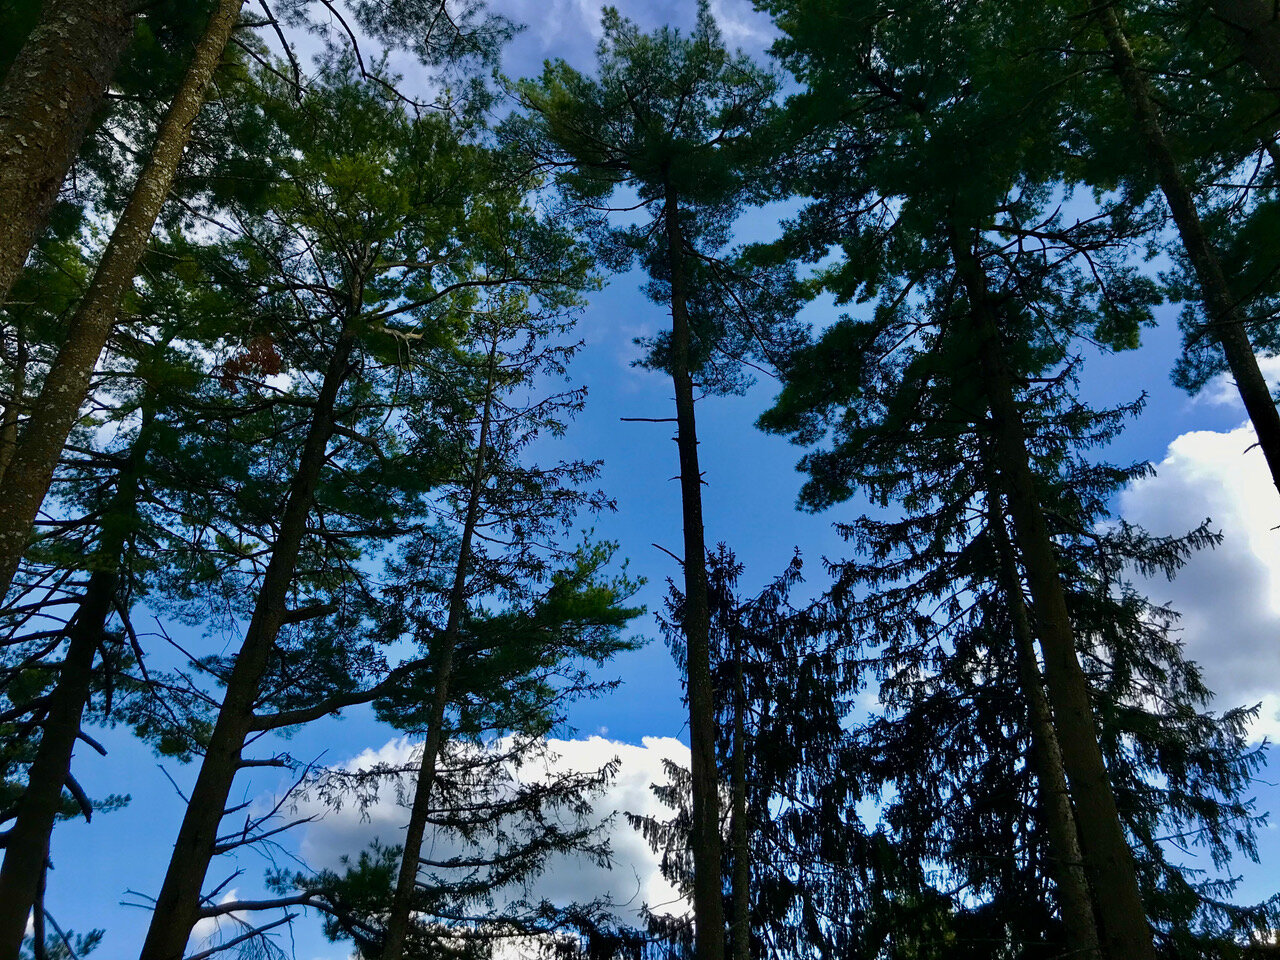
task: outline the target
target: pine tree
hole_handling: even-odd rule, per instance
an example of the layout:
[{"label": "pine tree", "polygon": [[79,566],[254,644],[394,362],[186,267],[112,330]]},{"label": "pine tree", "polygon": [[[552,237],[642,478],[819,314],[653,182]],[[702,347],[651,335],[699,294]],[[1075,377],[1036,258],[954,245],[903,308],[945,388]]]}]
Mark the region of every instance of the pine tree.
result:
[{"label": "pine tree", "polygon": [[[358,563],[363,543],[391,540],[401,532],[438,476],[422,465],[433,463],[431,411],[450,388],[434,377],[433,353],[453,351],[482,288],[524,290],[552,310],[583,282],[576,251],[561,233],[542,225],[522,201],[525,184],[480,148],[466,145],[440,114],[411,119],[379,83],[353,78],[354,62],[335,63],[326,84],[315,86],[299,108],[270,94],[263,100],[290,146],[264,206],[234,217],[243,232],[222,275],[250,284],[266,352],[277,351],[291,372],[288,390],[264,384],[250,415],[230,409],[230,419],[207,417],[192,458],[210,462],[203,475],[224,478],[217,487],[192,486],[189,514],[209,525],[192,531],[216,544],[225,559],[213,566],[196,554],[188,594],[197,602],[205,590],[249,620],[239,653],[208,668],[226,686],[143,954],[163,957],[181,949],[200,912],[199,893],[210,859],[227,845],[217,830],[246,739],[252,732],[299,724],[379,694],[378,653],[361,635],[359,612],[346,599],[363,593]],[[248,357],[225,365],[220,389],[232,393],[255,364],[253,331],[244,331]],[[391,413],[423,423],[420,438],[406,444]]]},{"label": "pine tree", "polygon": [[706,392],[736,388],[742,379],[736,359],[758,339],[769,342],[771,321],[786,308],[772,298],[778,287],[729,264],[720,256],[741,206],[762,193],[763,150],[750,136],[760,127],[776,86],[773,78],[741,55],[727,52],[705,2],[699,3],[696,29],[686,38],[668,27],[648,36],[610,9],[605,12],[597,80],[588,79],[562,62],[549,63],[540,81],[524,81],[515,88],[526,114],[508,124],[507,134],[555,169],[569,198],[591,205],[634,205],[611,198],[624,189],[637,195],[649,219],[643,226],[598,231],[611,265],[620,267],[638,258],[650,274],[649,297],[671,309],[672,327],[654,340],[646,364],[670,374],[675,393],[683,524],[686,653],[692,753],[694,901],[701,960],[722,960],[724,952],[718,786],[715,757],[716,730],[710,665],[705,536],[695,411],[695,386]]},{"label": "pine tree", "polygon": [[[155,282],[131,306],[147,320],[142,335],[115,343],[115,369],[102,372],[95,387],[93,413],[75,431],[52,490],[54,505],[18,575],[18,602],[4,614],[6,714],[25,719],[14,727],[15,751],[24,755],[10,777],[15,794],[14,822],[0,875],[7,891],[4,919],[21,932],[35,895],[36,864],[43,863],[54,819],[72,796],[87,818],[97,806],[86,799],[72,770],[72,752],[78,740],[102,750],[85,728],[93,724],[128,723],[163,753],[186,757],[200,743],[203,693],[190,689],[180,677],[147,669],[144,650],[131,619],[132,605],[157,578],[159,545],[171,536],[175,519],[154,494],[161,488],[156,461],[167,462],[181,418],[176,412],[200,374],[201,363],[173,342],[195,333],[192,315],[174,319],[168,284]],[[34,323],[40,310],[57,304],[57,297],[33,301],[29,320]],[[29,270],[22,283],[44,272]]]},{"label": "pine tree", "polygon": [[[797,606],[790,597],[802,582],[800,557],[754,596],[743,597],[737,588],[744,569],[722,544],[708,557],[712,602],[713,659],[721,735],[717,746],[722,778],[734,808],[724,825],[732,841],[723,890],[733,924],[734,951],[760,957],[825,956],[914,958],[941,955],[954,940],[955,907],[926,881],[927,862],[914,860],[882,829],[871,830],[862,821],[862,807],[876,801],[880,787],[864,768],[859,699],[869,672],[858,632],[844,605],[825,596]],[[688,771],[667,763],[668,782],[652,789],[674,813],[669,817],[628,817],[660,856],[663,875],[680,890],[687,890],[690,882]],[[644,942],[653,956],[686,956],[690,934],[687,919],[649,912]],[[678,660],[682,659],[682,594],[672,585],[663,630]]]},{"label": "pine tree", "polygon": [[[426,752],[409,767],[360,771],[362,781],[408,776],[402,802],[409,807],[412,853],[382,837],[342,874],[293,875],[288,884],[307,891],[331,918],[327,928],[331,938],[352,940],[365,956],[384,956],[396,928],[403,930],[400,948],[407,957],[439,951],[484,955],[492,944],[515,936],[548,943],[588,922],[603,923],[607,903],[555,904],[538,896],[534,881],[555,857],[570,855],[607,865],[611,853],[594,820],[591,799],[616,773],[614,763],[598,770],[538,773],[552,760],[545,737],[565,724],[564,709],[575,700],[613,685],[592,679],[589,672],[626,645],[618,631],[637,611],[620,606],[634,584],[605,574],[612,548],[586,548],[556,565],[544,586],[526,593],[524,603],[496,611],[472,609],[457,619],[446,709],[439,709],[440,662],[396,685],[378,705],[380,716],[401,729],[427,731]],[[411,885],[400,900],[406,869]]]},{"label": "pine tree", "polygon": [[[902,517],[871,514],[843,528],[864,556],[839,566],[834,601],[847,611],[858,634],[877,651],[883,717],[869,725],[848,762],[867,777],[865,790],[888,790],[884,815],[904,858],[945,865],[946,886],[966,892],[956,901],[950,934],[977,956],[989,956],[993,940],[1010,943],[1011,955],[1088,949],[1088,928],[1071,930],[1070,901],[1079,884],[1067,871],[1072,828],[1083,848],[1085,824],[1055,813],[1060,726],[1042,730],[1041,665],[1027,649],[1028,585],[1022,558],[1007,533],[1012,520],[991,453],[991,422],[975,399],[965,366],[943,364],[944,342],[890,365],[869,366],[851,383],[846,358],[876,323],[845,322],[796,360],[795,373],[767,423],[799,431],[811,443],[831,430],[832,447],[808,455],[807,503],[819,506],[848,498],[857,484],[878,507],[902,503]],[[1092,412],[1070,398],[1070,368],[1024,391],[1022,404],[1042,506],[1052,521],[1056,555],[1080,662],[1084,664],[1118,812],[1137,851],[1138,879],[1163,952],[1178,957],[1189,949],[1230,948],[1244,932],[1266,928],[1271,907],[1241,910],[1227,906],[1217,879],[1201,883],[1169,861],[1157,838],[1169,834],[1203,836],[1220,859],[1230,855],[1227,831],[1252,819],[1246,791],[1259,756],[1244,744],[1244,710],[1217,717],[1203,712],[1209,697],[1194,665],[1184,662],[1171,631],[1174,615],[1145,601],[1122,581],[1127,569],[1173,573],[1190,549],[1215,542],[1203,526],[1186,538],[1155,539],[1123,526],[1099,533],[1113,491],[1149,468],[1116,469],[1092,462],[1082,451],[1115,435],[1127,411]],[[1249,856],[1254,845],[1245,826],[1237,848]],[[887,324],[878,342],[899,342],[902,336]],[[1060,919],[1046,909],[1052,878]],[[1088,914],[1097,885],[1090,875]]]},{"label": "pine tree", "polygon": [[[790,596],[802,583],[802,564],[798,553],[785,570],[755,595],[742,598],[737,587],[744,570],[724,544],[708,557],[712,603],[712,645],[720,730],[718,749],[722,775],[732,801],[729,829],[731,848],[726,876],[733,948],[737,956],[781,957],[832,951],[857,956],[856,945],[865,932],[858,917],[868,909],[870,878],[889,879],[866,859],[867,876],[851,872],[851,851],[869,848],[873,841],[852,811],[867,796],[845,760],[852,743],[849,734],[862,677],[844,619],[823,599],[796,606]],[[683,597],[673,588],[664,629],[670,644],[678,644]]]}]

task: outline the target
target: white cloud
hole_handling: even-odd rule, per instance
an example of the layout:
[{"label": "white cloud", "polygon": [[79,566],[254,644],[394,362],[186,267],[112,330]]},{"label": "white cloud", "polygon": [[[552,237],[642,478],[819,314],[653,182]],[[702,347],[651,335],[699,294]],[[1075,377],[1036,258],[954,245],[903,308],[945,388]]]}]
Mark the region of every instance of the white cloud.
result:
[{"label": "white cloud", "polygon": [[1156,534],[1178,534],[1208,517],[1225,538],[1219,548],[1194,555],[1172,583],[1162,580],[1147,581],[1142,587],[1154,601],[1167,602],[1183,616],[1180,623],[1187,656],[1200,664],[1207,684],[1217,695],[1217,709],[1262,703],[1262,710],[1250,734],[1280,741],[1280,502],[1251,428],[1246,425],[1228,432],[1195,431],[1179,436],[1170,445],[1154,476],[1136,482],[1120,496],[1120,515]]},{"label": "white cloud", "polygon": [[[1242,404],[1236,383],[1227,373],[1222,373],[1212,379],[1193,399],[1192,403],[1203,403],[1213,406],[1231,406],[1242,410]],[[1280,355],[1276,356],[1258,356],[1258,365],[1266,381],[1273,391],[1280,385]]]},{"label": "white cloud", "polygon": [[[237,935],[245,930],[243,915],[237,911],[216,917],[204,917],[197,921],[193,928],[188,943],[209,947],[226,926],[229,936]],[[238,890],[232,887],[218,901],[219,905],[233,902],[238,899]]]},{"label": "white cloud", "polygon": [[593,61],[595,45],[602,33],[601,12],[606,3],[601,0],[503,0],[494,6],[503,14],[527,28],[521,44],[526,48],[519,57],[521,67],[537,69],[537,60],[548,57],[560,57],[579,67],[588,67]]},{"label": "white cloud", "polygon": [[[689,748],[673,738],[645,737],[639,746],[592,735],[586,739],[549,741],[548,773],[596,770],[617,757],[621,763],[613,781],[594,802],[597,822],[614,817],[604,829],[612,847],[613,867],[608,870],[580,858],[558,857],[537,881],[538,894],[560,904],[609,896],[625,920],[635,922],[644,903],[659,912],[682,912],[688,909],[660,873],[658,858],[641,835],[630,827],[623,813],[666,816],[671,813],[654,798],[650,785],[667,781],[662,763],[666,759],[688,766]],[[363,811],[349,805],[309,825],[301,844],[301,855],[313,867],[339,869],[342,855],[354,857],[376,839],[387,845],[400,844],[409,813],[397,801],[395,787],[388,783],[379,790],[377,801]],[[383,764],[401,767],[416,765],[420,744],[401,738],[362,753],[341,765],[350,772]],[[447,855],[445,838],[436,838],[435,855]],[[533,775],[526,769],[520,772],[525,779]]]},{"label": "white cloud", "polygon": [[743,47],[755,53],[765,50],[779,34],[770,17],[754,9],[753,5],[745,0],[711,0],[710,9],[729,47]]}]

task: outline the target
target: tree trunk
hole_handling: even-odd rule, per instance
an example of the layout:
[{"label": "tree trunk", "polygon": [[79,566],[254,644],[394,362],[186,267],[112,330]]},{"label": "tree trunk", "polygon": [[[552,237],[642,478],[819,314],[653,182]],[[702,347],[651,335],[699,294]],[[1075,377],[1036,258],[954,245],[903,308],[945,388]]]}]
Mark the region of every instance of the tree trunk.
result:
[{"label": "tree trunk", "polygon": [[441,637],[435,688],[409,822],[381,960],[402,960],[409,931],[413,897],[443,734],[444,716],[449,699],[449,689],[458,633],[466,606],[466,587],[471,558],[474,535],[480,516],[481,499],[484,487],[484,467],[490,431],[495,382],[497,339],[490,349],[488,377],[474,470],[464,522],[454,580],[449,593],[446,626]]},{"label": "tree trunk", "polygon": [[47,876],[48,868],[47,863],[41,863],[38,870],[38,880],[36,884],[37,891],[35,903],[35,909],[31,918],[32,934],[32,960],[48,960],[45,921],[45,897],[47,885]]},{"label": "tree trunk", "polygon": [[17,443],[19,420],[24,403],[26,389],[27,369],[30,358],[24,330],[20,322],[15,325],[15,343],[13,371],[9,395],[5,403],[3,414],[0,414],[0,485],[3,485],[4,475]]},{"label": "tree trunk", "polygon": [[989,525],[1000,568],[1000,585],[1009,606],[1020,686],[1027,703],[1040,813],[1048,837],[1050,873],[1057,892],[1069,956],[1081,960],[1101,960],[1096,914],[1085,870],[1059,743],[1035,651],[1034,639],[1020,576],[1004,520],[1003,505],[994,483],[987,496],[991,505]]},{"label": "tree trunk", "polygon": [[1245,61],[1251,65],[1267,87],[1280,97],[1280,13],[1272,0],[1210,0],[1210,6],[1215,16],[1223,22]]},{"label": "tree trunk", "polygon": [[993,451],[1014,527],[1014,541],[1022,558],[1034,606],[1035,625],[1044,659],[1048,697],[1074,805],[1085,866],[1098,906],[1105,955],[1113,960],[1155,960],[1152,932],[1146,917],[1132,854],[1125,836],[1100,745],[1087,679],[1078,660],[1074,635],[1053,542],[1038,498],[1022,421],[983,270],[970,246],[954,230],[951,239],[958,274],[968,293],[979,368],[991,414]]},{"label": "tree trunk", "polygon": [[199,919],[201,889],[215,849],[218,831],[232,783],[240,764],[244,742],[254,720],[254,705],[274,644],[287,614],[287,597],[306,530],[314,494],[327,458],[327,446],[335,425],[335,407],[340,388],[348,376],[355,339],[354,310],[346,319],[327,369],[308,432],[290,488],[270,562],[267,566],[241,650],[237,655],[195,785],[192,790],[139,960],[181,960],[194,923]]},{"label": "tree trunk", "polygon": [[193,124],[244,0],[220,0],[198,45],[180,87],[160,127],[149,158],[116,225],[90,285],[71,320],[66,337],[47,376],[4,476],[4,495],[0,500],[0,597],[5,594],[11,584],[64,445],[89,388],[91,375],[114,325],[122,297],[129,288],[179,164]]},{"label": "tree trunk", "polygon": [[732,902],[733,908],[731,932],[732,960],[750,960],[751,917],[750,912],[750,883],[751,873],[750,834],[747,816],[746,699],[742,641],[735,629],[733,712],[733,749],[731,787]]},{"label": "tree trunk", "polygon": [[1146,80],[1138,66],[1116,10],[1109,4],[1095,9],[1095,17],[1107,41],[1117,75],[1134,114],[1142,141],[1151,159],[1185,251],[1197,279],[1210,321],[1210,334],[1219,342],[1269,467],[1274,484],[1280,489],[1280,415],[1255,356],[1239,307],[1229,287],[1219,257],[1199,217],[1192,192],[1180,170],[1160,124],[1158,110]]},{"label": "tree trunk", "polygon": [[719,828],[719,785],[716,762],[716,730],[713,686],[710,667],[708,583],[692,377],[689,367],[690,331],[677,193],[668,182],[666,189],[664,222],[671,279],[672,338],[671,347],[671,373],[675,394],[683,523],[684,618],[691,747],[692,830],[691,845],[694,868],[694,917],[697,960],[723,960],[725,952],[721,839]]},{"label": "tree trunk", "polygon": [[38,881],[48,855],[50,838],[71,766],[72,756],[91,688],[93,662],[105,632],[119,581],[118,574],[127,538],[133,527],[130,519],[136,517],[139,480],[151,436],[150,417],[144,408],[142,427],[118,479],[117,491],[103,521],[104,538],[95,554],[96,562],[80,606],[68,628],[68,645],[57,683],[50,695],[48,714],[41,725],[42,735],[8,838],[0,874],[0,957],[17,957],[28,918],[38,898]]},{"label": "tree trunk", "polygon": [[23,45],[0,87],[0,233],[0,306],[4,303],[34,243],[46,227],[53,204],[94,114],[102,100],[122,54],[132,36],[135,0],[45,0],[40,20]]}]

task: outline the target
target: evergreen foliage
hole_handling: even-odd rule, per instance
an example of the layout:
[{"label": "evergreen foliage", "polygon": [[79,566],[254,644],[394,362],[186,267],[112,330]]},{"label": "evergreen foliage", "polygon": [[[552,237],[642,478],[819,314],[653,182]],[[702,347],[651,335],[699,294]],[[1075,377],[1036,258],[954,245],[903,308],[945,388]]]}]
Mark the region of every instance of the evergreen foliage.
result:
[{"label": "evergreen foliage", "polygon": [[[1270,745],[1249,739],[1258,707],[1219,704],[1182,642],[1178,608],[1143,593],[1190,562],[1217,563],[1223,533],[1197,513],[1179,535],[1152,535],[1117,513],[1123,492],[1154,473],[1110,451],[1148,401],[1136,382],[1126,402],[1098,405],[1081,385],[1096,354],[1140,350],[1165,301],[1181,307],[1174,384],[1194,394],[1232,379],[1280,488],[1280,416],[1261,362],[1280,349],[1279,20],[1268,0],[755,0],[777,29],[770,62],[732,49],[706,1],[652,31],[607,6],[590,69],[553,56],[535,78],[504,77],[502,52],[521,29],[502,0],[17,1],[0,5],[0,784],[0,960],[121,952],[107,919],[66,910],[86,863],[49,845],[57,830],[104,830],[135,794],[126,762],[85,763],[131,737],[165,763],[191,764],[171,856],[154,890],[121,869],[124,903],[151,910],[140,960],[288,956],[283,933],[308,920],[359,958],[809,960],[1256,958],[1276,955],[1280,893],[1246,904],[1236,865],[1259,857],[1268,812],[1254,798]],[[577,770],[552,753],[583,699],[626,693],[610,662],[644,643],[627,553],[646,548],[583,530],[618,509],[598,451],[573,445],[587,390],[573,385],[579,314],[610,276],[636,269],[668,322],[640,341],[637,365],[670,381],[675,407],[674,424],[683,538],[660,629],[682,677],[692,761],[650,787],[666,814],[600,810],[621,761]],[[756,463],[707,464],[705,398],[754,395],[758,377],[777,382],[758,427],[802,447],[800,509],[831,512],[845,551],[804,572],[799,553],[758,590],[730,548],[708,549],[704,512],[743,550],[754,524],[786,525],[791,504],[756,503],[757,517],[717,509],[717,472]],[[554,879],[567,862],[617,869],[612,832],[625,824],[651,846],[676,904],[560,896]],[[323,812],[398,803],[405,816],[336,866],[305,862],[298,832]],[[408,743],[404,762],[326,766],[292,752],[319,725],[351,715]],[[266,857],[265,877],[246,875],[247,851]]]}]

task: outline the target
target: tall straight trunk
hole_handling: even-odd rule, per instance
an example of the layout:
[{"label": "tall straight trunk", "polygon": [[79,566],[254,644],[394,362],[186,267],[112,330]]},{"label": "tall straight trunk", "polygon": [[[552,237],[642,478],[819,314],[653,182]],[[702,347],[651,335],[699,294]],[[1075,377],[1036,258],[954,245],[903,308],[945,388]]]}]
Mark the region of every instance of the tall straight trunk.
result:
[{"label": "tall straight trunk", "polygon": [[1113,960],[1155,960],[1152,932],[1144,909],[1132,854],[1125,835],[1102,752],[1088,682],[1080,663],[1055,549],[1038,496],[1023,424],[983,268],[969,244],[953,229],[951,243],[958,273],[968,294],[979,369],[991,414],[993,451],[1001,487],[1014,525],[1013,540],[1022,558],[1033,603],[1036,630],[1044,660],[1047,692],[1076,815],[1082,854],[1099,913],[1105,955]]},{"label": "tall straight trunk", "polygon": [[686,641],[687,680],[690,715],[692,817],[691,846],[694,870],[693,899],[696,960],[725,960],[725,943],[721,838],[719,828],[719,785],[716,763],[716,730],[714,696],[710,664],[708,581],[692,377],[689,364],[691,338],[678,195],[670,183],[666,185],[664,224],[670,273],[672,326],[671,373],[675,395],[683,520],[684,630]]},{"label": "tall straight trunk", "polygon": [[355,342],[354,321],[357,310],[354,306],[345,321],[329,363],[287,497],[277,537],[242,644],[226,686],[223,701],[190,797],[140,956],[141,960],[181,960],[192,929],[200,915],[200,896],[234,777],[239,769],[243,747],[254,720],[254,705],[274,644],[286,618],[288,595],[313,504],[313,497],[327,459],[327,446],[336,424],[335,410],[338,394],[349,373]]},{"label": "tall straight trunk", "polygon": [[151,435],[151,417],[145,407],[141,429],[118,479],[117,490],[103,520],[104,538],[95,553],[95,566],[77,612],[68,627],[68,645],[56,684],[50,695],[48,713],[41,726],[41,738],[8,838],[0,873],[0,957],[17,957],[28,919],[39,898],[39,881],[48,854],[50,838],[70,771],[73,750],[81,728],[82,715],[90,695],[93,663],[105,632],[119,582],[118,571],[137,506],[139,480]]},{"label": "tall straight trunk", "polygon": [[1280,10],[1272,0],[1210,0],[1210,6],[1215,17],[1223,22],[1245,61],[1249,63],[1268,88],[1280,96]]},{"label": "tall straight trunk", "polygon": [[1230,290],[1221,262],[1198,214],[1194,196],[1175,159],[1160,122],[1158,110],[1145,76],[1138,66],[1118,14],[1111,4],[1102,4],[1093,12],[1109,48],[1116,72],[1137,124],[1139,135],[1154,168],[1186,254],[1196,277],[1210,322],[1208,333],[1219,342],[1275,484],[1280,490],[1280,415],[1258,363],[1239,306]]},{"label": "tall straight trunk", "polygon": [[1048,838],[1050,874],[1057,893],[1069,956],[1081,960],[1102,960],[1093,898],[1086,874],[1059,743],[1035,651],[1034,637],[1017,565],[1004,520],[1003,505],[994,482],[988,496],[990,503],[989,527],[999,563],[1001,589],[1009,606],[1020,688],[1027,705],[1031,736],[1031,753],[1036,775],[1039,812]]},{"label": "tall straight trunk", "polygon": [[170,189],[196,117],[244,0],[220,0],[198,45],[180,87],[161,124],[149,158],[118,221],[89,286],[69,324],[67,334],[42,387],[4,475],[4,488],[0,503],[0,597],[5,594],[11,584],[64,445],[89,388],[92,372],[113,328],[124,292],[128,291],[164,201]]},{"label": "tall straight trunk", "polygon": [[39,22],[26,40],[0,86],[0,305],[5,303],[31,249],[47,225],[57,195],[132,34],[136,0],[45,0]]},{"label": "tall straight trunk", "polygon": [[732,960],[750,960],[751,917],[750,912],[750,832],[747,816],[746,699],[742,641],[735,631],[733,709],[733,751],[731,781],[731,827],[732,865],[731,892],[733,909],[731,928]]},{"label": "tall straight trunk", "polygon": [[454,579],[449,593],[446,625],[440,639],[435,688],[409,822],[381,960],[402,960],[409,931],[413,897],[443,734],[444,716],[449,699],[449,688],[461,619],[466,610],[466,585],[472,554],[474,534],[478,523],[485,478],[484,469],[490,432],[495,381],[497,342],[490,349],[487,387],[477,446],[476,459],[464,522]]}]

